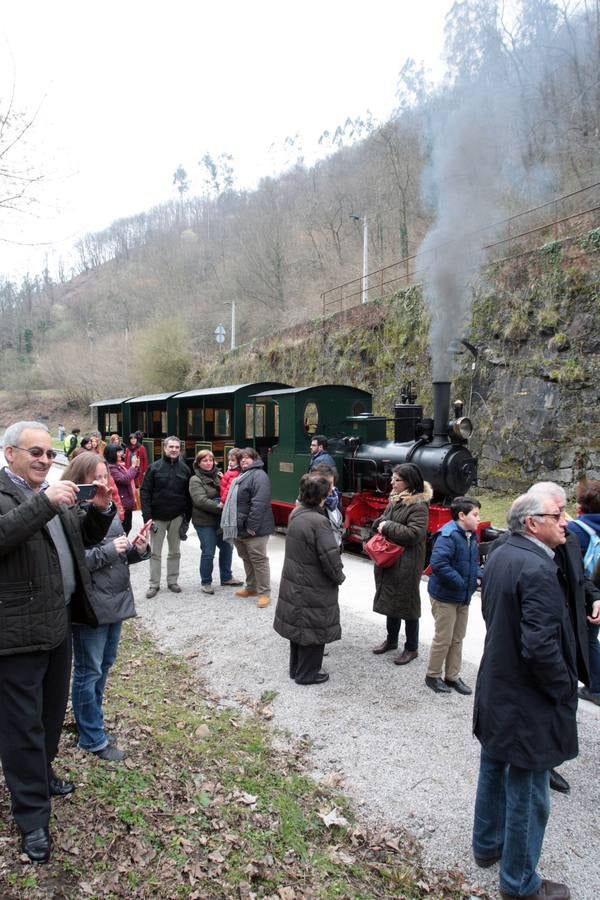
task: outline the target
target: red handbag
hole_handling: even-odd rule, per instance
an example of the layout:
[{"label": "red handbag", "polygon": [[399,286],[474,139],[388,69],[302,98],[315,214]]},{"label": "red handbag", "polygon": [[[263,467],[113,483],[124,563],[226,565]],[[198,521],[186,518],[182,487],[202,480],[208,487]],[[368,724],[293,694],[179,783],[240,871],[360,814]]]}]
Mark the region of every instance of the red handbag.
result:
[{"label": "red handbag", "polygon": [[396,561],[405,551],[405,547],[389,541],[385,536],[378,532],[364,544],[365,551],[377,566],[384,568],[392,566]]}]

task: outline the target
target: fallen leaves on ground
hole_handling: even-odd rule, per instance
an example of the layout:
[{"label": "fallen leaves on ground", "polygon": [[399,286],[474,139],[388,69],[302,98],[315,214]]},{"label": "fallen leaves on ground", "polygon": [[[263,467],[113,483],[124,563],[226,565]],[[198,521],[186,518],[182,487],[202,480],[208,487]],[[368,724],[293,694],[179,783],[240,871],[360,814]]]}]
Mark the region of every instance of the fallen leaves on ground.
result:
[{"label": "fallen leaves on ground", "polygon": [[12,820],[7,789],[0,785],[0,895],[3,900],[32,900],[90,898],[160,898],[266,900],[318,900],[322,898],[460,898],[485,895],[466,885],[462,873],[424,871],[417,842],[403,831],[375,831],[355,822],[347,801],[335,792],[343,778],[334,772],[315,783],[306,774],[310,741],[273,741],[267,724],[272,695],[251,703],[245,698],[246,711],[235,710],[209,694],[183,661],[159,651],[138,623],[130,623],[124,633],[119,661],[110,677],[105,707],[111,730],[130,754],[123,764],[107,764],[77,748],[75,723],[67,721],[56,766],[59,775],[74,779],[78,790],[68,798],[54,800],[51,828],[54,843],[50,864],[36,867],[18,855],[18,835]]}]

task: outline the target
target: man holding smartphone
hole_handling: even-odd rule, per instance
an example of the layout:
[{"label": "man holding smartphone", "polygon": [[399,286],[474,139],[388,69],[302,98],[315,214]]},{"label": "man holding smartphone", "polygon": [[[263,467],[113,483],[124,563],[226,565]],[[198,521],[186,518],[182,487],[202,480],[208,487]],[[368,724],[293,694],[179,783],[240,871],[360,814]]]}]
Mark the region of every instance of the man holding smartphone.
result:
[{"label": "man holding smartphone", "polygon": [[178,437],[170,436],[163,441],[163,456],[147,469],[140,491],[143,521],[154,520],[151,538],[150,581],[146,596],[149,600],[156,595],[160,589],[162,548],[166,536],[168,547],[166,580],[168,589],[176,594],[182,592],[178,582],[180,562],[181,525],[190,522],[192,505],[189,490],[190,470],[180,455],[182,445]]},{"label": "man holding smartphone", "polygon": [[22,834],[22,850],[33,862],[46,863],[50,855],[49,819],[51,798],[72,793],[74,785],[57,777],[51,765],[57,753],[67,702],[71,669],[71,606],[79,621],[98,625],[90,602],[91,582],[84,558],[84,547],[98,543],[105,536],[115,512],[108,487],[98,484],[93,498],[85,508],[77,503],[78,487],[69,480],[49,484],[46,478],[56,455],[47,427],[39,422],[23,421],[10,425],[4,434],[3,449],[8,466],[0,470],[0,755],[4,776],[11,795],[13,816]]}]

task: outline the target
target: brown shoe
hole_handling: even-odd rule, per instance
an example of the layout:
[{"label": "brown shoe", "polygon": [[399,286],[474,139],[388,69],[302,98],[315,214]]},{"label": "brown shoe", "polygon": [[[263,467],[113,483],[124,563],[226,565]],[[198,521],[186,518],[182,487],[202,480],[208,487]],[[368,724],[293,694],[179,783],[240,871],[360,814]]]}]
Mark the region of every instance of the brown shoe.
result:
[{"label": "brown shoe", "polygon": [[398,648],[398,643],[391,642],[387,639],[379,645],[372,650],[373,654],[379,655]]},{"label": "brown shoe", "polygon": [[245,583],[244,582],[240,580],[238,580],[232,577],[232,578],[226,581],[222,582],[221,583],[222,586],[237,586],[235,587],[241,586]]},{"label": "brown shoe", "polygon": [[418,651],[403,650],[402,654],[395,657],[393,661],[397,665],[405,665],[409,663],[418,657]]},{"label": "brown shoe", "polygon": [[270,603],[270,598],[266,595],[260,595],[257,600],[256,604],[258,608],[263,608],[267,607]]},{"label": "brown shoe", "polygon": [[235,596],[240,597],[244,597],[257,596],[256,591],[251,591],[245,588],[235,592]]},{"label": "brown shoe", "polygon": [[[538,890],[533,894],[522,896],[520,900],[570,900],[571,894],[567,885],[546,880],[542,880],[541,884]],[[503,900],[511,900],[518,896],[509,894],[503,891],[499,891]]]}]

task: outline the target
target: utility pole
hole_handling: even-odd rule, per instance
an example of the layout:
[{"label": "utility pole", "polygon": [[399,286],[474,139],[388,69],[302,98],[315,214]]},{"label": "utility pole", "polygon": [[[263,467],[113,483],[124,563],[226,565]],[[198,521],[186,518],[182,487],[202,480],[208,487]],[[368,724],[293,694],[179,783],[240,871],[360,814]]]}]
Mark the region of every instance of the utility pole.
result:
[{"label": "utility pole", "polygon": [[351,213],[350,218],[357,222],[362,220],[363,224],[363,253],[362,268],[361,291],[361,303],[366,304],[368,301],[368,227],[367,216],[361,216]]},{"label": "utility pole", "polygon": [[361,302],[364,304],[368,302],[368,229],[367,218],[366,214],[363,218],[363,263],[362,286],[362,293]]},{"label": "utility pole", "polygon": [[225,305],[231,305],[231,327],[230,348],[231,350],[235,349],[236,345],[236,336],[235,332],[236,320],[236,310],[235,306],[236,300],[230,301],[224,301]]}]

